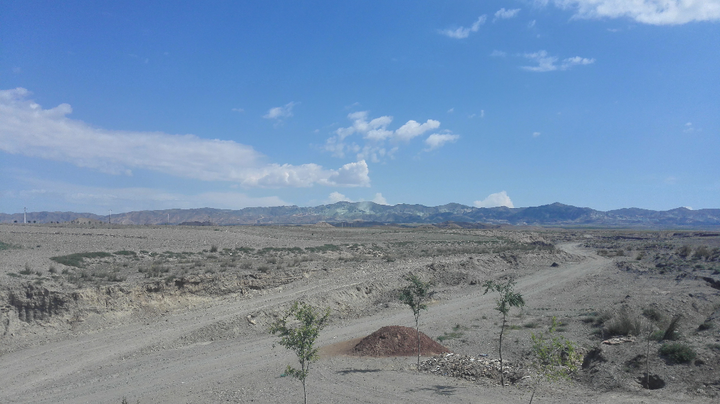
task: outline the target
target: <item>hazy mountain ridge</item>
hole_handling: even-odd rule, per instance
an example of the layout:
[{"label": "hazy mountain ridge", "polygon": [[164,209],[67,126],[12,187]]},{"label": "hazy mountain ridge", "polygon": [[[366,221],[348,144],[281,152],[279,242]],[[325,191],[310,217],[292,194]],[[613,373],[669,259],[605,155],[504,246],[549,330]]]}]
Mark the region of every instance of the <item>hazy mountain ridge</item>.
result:
[{"label": "hazy mountain ridge", "polygon": [[[208,222],[218,225],[310,224],[321,222],[337,223],[370,222],[389,224],[413,223],[434,224],[447,222],[480,223],[507,225],[560,226],[637,227],[646,228],[697,228],[720,227],[720,209],[691,210],[686,208],[679,208],[666,211],[657,211],[634,208],[625,208],[606,212],[556,203],[536,207],[514,208],[501,207],[489,208],[478,208],[454,203],[433,207],[405,204],[391,205],[381,205],[371,202],[339,202],[334,204],[311,207],[286,206],[272,207],[254,207],[237,210],[205,208],[193,209],[177,209],[129,212],[104,216],[87,213],[65,212],[29,212],[26,219],[31,223],[66,222],[81,218],[128,225],[180,224],[186,222]],[[10,214],[0,214],[0,223],[23,223],[23,213]]]}]

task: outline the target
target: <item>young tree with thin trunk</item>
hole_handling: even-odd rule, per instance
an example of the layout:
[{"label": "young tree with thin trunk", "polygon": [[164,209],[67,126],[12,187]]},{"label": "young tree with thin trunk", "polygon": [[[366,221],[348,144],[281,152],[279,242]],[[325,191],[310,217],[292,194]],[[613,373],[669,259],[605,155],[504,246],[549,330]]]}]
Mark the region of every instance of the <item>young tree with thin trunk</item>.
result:
[{"label": "young tree with thin trunk", "polygon": [[[269,331],[273,334],[279,334],[280,339],[279,344],[296,353],[301,369],[296,369],[288,365],[285,374],[298,379],[302,382],[304,398],[304,403],[307,404],[306,379],[309,372],[310,364],[318,359],[318,349],[314,347],[314,343],[320,332],[327,324],[331,309],[317,310],[308,304],[295,301],[284,316],[274,322],[271,326]],[[291,316],[300,324],[294,327],[288,325]]]},{"label": "young tree with thin trunk", "polygon": [[507,321],[506,319],[511,307],[523,307],[525,303],[521,294],[513,291],[515,283],[511,278],[504,284],[497,283],[489,280],[482,285],[485,289],[484,295],[491,291],[498,292],[499,297],[496,301],[496,310],[502,314],[503,318],[500,334],[499,343],[500,375],[501,373],[501,385],[504,386],[504,381],[502,347],[503,336]]},{"label": "young tree with thin trunk", "polygon": [[412,310],[414,315],[417,335],[417,368],[419,372],[420,360],[420,354],[421,348],[420,343],[419,318],[421,310],[427,310],[427,305],[424,303],[431,298],[432,292],[430,289],[433,284],[430,282],[423,282],[417,275],[410,273],[404,277],[410,283],[400,290],[399,299],[405,304],[409,306]]}]

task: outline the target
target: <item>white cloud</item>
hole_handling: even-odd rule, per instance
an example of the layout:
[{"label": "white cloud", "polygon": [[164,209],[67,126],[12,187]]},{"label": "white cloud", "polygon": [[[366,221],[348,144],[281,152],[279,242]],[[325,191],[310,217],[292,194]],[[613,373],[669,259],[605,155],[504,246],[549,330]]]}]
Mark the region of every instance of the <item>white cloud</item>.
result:
[{"label": "white cloud", "polygon": [[327,203],[329,204],[333,204],[339,202],[351,202],[351,200],[344,195],[338,192],[332,192],[329,196]]},{"label": "white cloud", "polygon": [[244,113],[245,112],[243,108],[232,108],[231,111],[240,113]]},{"label": "white cloud", "polygon": [[502,191],[498,193],[493,193],[483,200],[474,202],[474,206],[480,208],[487,208],[504,206],[510,208],[514,208],[513,203],[505,191]]},{"label": "white cloud", "polygon": [[507,53],[503,51],[496,50],[492,50],[494,51],[489,55],[492,57],[503,57],[507,56]]},{"label": "white cloud", "polygon": [[502,8],[496,12],[494,16],[493,22],[499,19],[505,19],[514,18],[519,13],[521,9],[515,9],[507,10],[504,8]]},{"label": "white cloud", "polygon": [[381,193],[376,193],[372,201],[373,202],[377,204],[384,205],[388,205],[387,200],[383,197]]},{"label": "white cloud", "polygon": [[[337,192],[332,192],[324,203],[329,204],[333,204],[339,202],[355,202],[344,194]],[[381,193],[376,193],[372,201],[373,202],[382,205],[388,205],[386,200]]]},{"label": "white cloud", "polygon": [[299,103],[294,102],[290,102],[284,106],[271,108],[266,115],[263,116],[263,118],[268,119],[280,119],[292,117],[293,115],[292,111],[294,106],[295,106]]},{"label": "white cloud", "polygon": [[408,122],[395,131],[395,137],[400,140],[404,141],[408,141],[415,137],[420,135],[430,130],[436,129],[440,126],[440,122],[432,119],[428,119],[425,123],[421,124],[413,120],[408,121]]},{"label": "white cloud", "polygon": [[61,104],[55,108],[45,109],[27,98],[30,93],[21,87],[13,90],[0,90],[0,151],[55,161],[65,162],[106,173],[132,175],[132,169],[150,170],[179,177],[210,181],[228,181],[251,187],[308,187],[315,184],[333,186],[369,186],[368,168],[365,161],[349,164],[337,170],[326,169],[316,164],[291,165],[269,164],[265,162],[266,157],[249,146],[230,141],[205,139],[192,135],[172,135],[159,132],[137,132],[108,130],[94,127],[81,121],[66,118],[73,111],[69,104]]},{"label": "white cloud", "polygon": [[581,65],[587,65],[595,63],[595,59],[581,57],[577,56],[564,59],[558,64],[559,57],[554,56],[550,56],[545,50],[541,50],[533,53],[524,53],[522,56],[535,62],[538,65],[532,66],[521,66],[524,70],[536,72],[544,72],[562,70],[560,71],[567,70],[574,66]]},{"label": "white cloud", "polygon": [[451,108],[446,112],[450,113],[454,113],[454,107],[452,108]]},{"label": "white cloud", "polygon": [[425,141],[426,147],[425,151],[430,151],[441,147],[447,143],[454,143],[461,136],[457,135],[450,134],[444,133],[446,134],[431,134]]},{"label": "white cloud", "polygon": [[291,205],[277,196],[261,197],[253,197],[241,192],[207,192],[196,194],[185,194],[158,189],[140,187],[120,188],[91,187],[54,181],[48,181],[26,178],[23,183],[31,185],[30,189],[10,192],[6,192],[2,197],[17,199],[24,202],[29,199],[36,205],[40,205],[37,210],[47,209],[80,210],[98,214],[107,214],[108,209],[118,212],[180,208],[184,209],[210,207],[221,209],[241,209],[247,207],[274,206],[284,206]]},{"label": "white cloud", "polygon": [[437,30],[439,33],[448,37],[458,39],[463,39],[468,37],[471,32],[478,32],[481,25],[485,23],[487,18],[486,15],[482,15],[476,20],[470,28],[461,27],[454,29]]},{"label": "white cloud", "polygon": [[[396,130],[387,129],[394,119],[390,116],[383,116],[369,120],[368,111],[349,113],[348,118],[353,122],[351,127],[340,127],[335,131],[335,135],[327,139],[324,148],[336,157],[343,157],[350,152],[355,153],[358,160],[369,160],[373,162],[378,162],[387,158],[391,158],[398,149],[397,145],[388,148],[387,143],[406,143],[428,131],[439,128],[440,124],[437,120],[429,119],[422,124],[414,120],[410,120]],[[356,134],[360,135],[365,143],[361,146],[356,143],[345,141],[351,136]]]},{"label": "white cloud", "polygon": [[536,20],[534,20],[530,21],[527,25],[528,29],[532,29],[536,24]]},{"label": "white cloud", "polygon": [[539,137],[541,134],[541,132],[533,132],[532,136],[535,137]]},{"label": "white cloud", "polygon": [[[618,18],[627,17],[641,23],[656,25],[672,25],[683,24],[696,21],[720,21],[720,0],[551,0],[556,6],[565,9],[575,9],[575,18]],[[547,5],[547,0],[540,2]]]}]

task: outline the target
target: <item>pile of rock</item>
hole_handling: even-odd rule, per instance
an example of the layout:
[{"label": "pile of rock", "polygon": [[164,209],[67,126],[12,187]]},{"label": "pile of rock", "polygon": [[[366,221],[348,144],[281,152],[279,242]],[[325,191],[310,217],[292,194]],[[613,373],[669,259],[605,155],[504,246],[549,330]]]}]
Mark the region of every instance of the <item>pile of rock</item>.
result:
[{"label": "pile of rock", "polygon": [[[421,363],[418,370],[444,376],[460,378],[474,382],[482,378],[487,378],[495,380],[500,380],[500,363],[499,359],[493,359],[448,353],[436,356]],[[504,367],[503,371],[507,380],[513,381],[521,378],[519,370],[514,368],[508,361],[504,361]]]}]

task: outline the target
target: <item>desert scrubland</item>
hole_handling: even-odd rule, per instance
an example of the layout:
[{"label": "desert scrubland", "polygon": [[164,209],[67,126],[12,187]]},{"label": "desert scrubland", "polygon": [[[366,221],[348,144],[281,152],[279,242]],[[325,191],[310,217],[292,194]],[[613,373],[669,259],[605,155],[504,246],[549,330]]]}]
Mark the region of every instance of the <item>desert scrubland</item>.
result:
[{"label": "desert scrubland", "polygon": [[[337,228],[326,224],[311,226],[221,226],[13,225],[0,225],[0,403],[120,403],[124,396],[131,403],[302,402],[301,383],[283,376],[283,370],[296,359],[268,333],[268,326],[296,300],[332,309],[330,325],[320,333],[321,359],[313,365],[308,381],[309,402],[365,403],[434,402],[527,403],[538,376],[532,366],[531,334],[546,330],[554,316],[559,322],[558,333],[578,344],[584,361],[569,381],[541,382],[534,403],[709,402],[720,400],[720,233],[705,231],[640,231],[630,230],[476,229],[416,227]],[[490,360],[497,358],[501,317],[495,309],[495,295],[483,293],[483,282],[516,279],[515,290],[525,297],[525,308],[511,310],[503,346],[510,385],[501,388],[496,370],[482,376],[442,371],[427,365],[418,373],[413,357],[362,357],[347,355],[353,343],[386,325],[414,326],[413,313],[396,298],[409,271],[433,283],[434,297],[420,318],[420,330],[461,357],[465,355]],[[641,385],[647,364],[655,381],[649,390]]]}]

